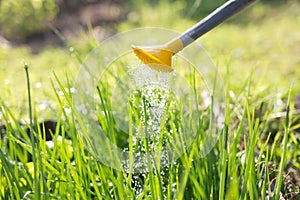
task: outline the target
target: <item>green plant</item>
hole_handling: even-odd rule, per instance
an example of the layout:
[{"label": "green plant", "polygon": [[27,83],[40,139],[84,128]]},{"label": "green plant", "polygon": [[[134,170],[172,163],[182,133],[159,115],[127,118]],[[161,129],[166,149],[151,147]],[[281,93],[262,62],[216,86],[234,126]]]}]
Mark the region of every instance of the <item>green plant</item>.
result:
[{"label": "green plant", "polygon": [[[286,106],[288,110],[285,117],[285,128],[279,130],[274,143],[269,144],[270,136],[268,124],[271,120],[272,106],[249,97],[254,96],[265,95],[251,90],[256,86],[250,75],[243,84],[241,92],[235,92],[237,99],[226,98],[226,118],[224,127],[221,131],[219,141],[205,158],[200,156],[200,147],[206,130],[210,126],[204,125],[199,127],[198,133],[190,147],[166,170],[156,166],[154,171],[143,175],[141,192],[137,193],[134,185],[136,176],[125,170],[116,170],[102,164],[87,150],[85,145],[78,135],[81,128],[85,127],[73,104],[68,81],[65,86],[55,73],[53,85],[59,106],[56,131],[52,133],[54,147],[49,147],[43,136],[46,131],[42,128],[34,129],[29,125],[32,135],[36,141],[24,136],[24,130],[5,103],[1,100],[1,112],[7,125],[6,139],[1,142],[0,163],[0,196],[4,199],[22,199],[26,198],[43,199],[53,198],[88,199],[94,198],[129,199],[151,199],[155,198],[174,199],[219,199],[253,199],[271,197],[277,200],[280,195],[289,195],[283,193],[283,183],[286,173],[283,169],[286,165],[286,161],[294,153],[294,149],[288,147],[287,144],[293,144],[293,138],[287,136],[292,134],[290,124],[294,116],[289,113],[290,105],[289,97]],[[99,123],[109,135],[111,141],[118,141],[122,135],[116,127],[105,92],[105,88],[98,88],[98,94],[105,113],[98,116]],[[168,112],[170,127],[173,133],[182,122],[174,112]],[[24,151],[37,156],[31,161],[23,159]],[[228,74],[225,78],[225,82],[229,85],[231,76]],[[65,107],[70,107],[72,111],[71,115],[66,112]],[[204,119],[208,117],[204,111],[199,118]],[[63,96],[58,94],[55,83],[62,92]],[[260,140],[265,134],[269,134],[268,139]],[[282,96],[290,96],[291,89]],[[138,125],[138,116],[132,116]],[[144,138],[141,144],[147,146],[147,142]],[[149,148],[145,148],[146,155],[150,154]],[[138,110],[130,113],[136,114],[144,111]],[[271,187],[274,180],[277,187]],[[134,151],[133,145],[128,151]],[[131,136],[128,143],[132,145]],[[228,85],[227,94],[231,86]],[[147,166],[154,170],[154,166]],[[275,152],[282,151],[281,155]],[[232,106],[237,109],[232,110]],[[147,109],[143,107],[139,109]]]},{"label": "green plant", "polygon": [[31,34],[36,33],[43,31],[48,27],[48,23],[55,18],[58,11],[58,8],[54,0],[2,0],[0,3],[0,23],[2,31],[7,38],[12,39],[21,39]]}]

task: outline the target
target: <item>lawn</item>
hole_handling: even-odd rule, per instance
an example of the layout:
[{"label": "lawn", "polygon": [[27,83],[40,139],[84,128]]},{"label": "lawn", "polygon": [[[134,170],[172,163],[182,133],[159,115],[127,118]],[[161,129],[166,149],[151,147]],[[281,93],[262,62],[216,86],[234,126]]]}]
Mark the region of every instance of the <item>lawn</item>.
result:
[{"label": "lawn", "polygon": [[[87,82],[97,79],[92,88],[87,89],[84,82],[79,82],[84,75],[85,67],[95,62],[100,66],[105,62],[105,56],[101,54],[106,44],[97,40],[92,29],[64,42],[63,46],[47,45],[37,53],[32,53],[29,46],[0,44],[0,133],[0,199],[277,199],[300,199],[300,29],[299,0],[273,3],[258,2],[200,38],[197,43],[202,46],[202,50],[191,49],[192,54],[182,52],[174,61],[175,74],[170,88],[149,86],[132,91],[126,75],[139,61],[131,52],[116,59],[98,81],[100,67],[87,76]],[[194,10],[188,11],[183,0],[170,4],[165,1],[157,2],[156,6],[134,2],[123,7],[130,10],[126,19],[117,23],[116,28],[121,36],[136,28],[151,27],[160,27],[168,30],[155,31],[170,34],[165,36],[152,35],[148,37],[170,38],[172,34],[181,33],[198,21]],[[209,73],[196,74],[192,64],[201,66],[202,57],[210,63]],[[118,164],[121,155],[111,144],[126,150],[128,163]],[[133,155],[145,155],[134,159],[144,159],[142,167],[135,168]],[[83,106],[79,109],[77,100],[92,110],[93,115],[84,112]],[[223,116],[221,125],[217,124],[217,109]],[[145,36],[136,34],[136,42],[143,41]],[[184,55],[197,63],[191,63],[184,59]],[[155,129],[156,136],[146,136]],[[154,154],[158,154],[155,161],[149,161]],[[219,75],[214,83],[215,68]],[[170,154],[164,158],[164,147]],[[162,106],[155,111],[153,104]],[[106,47],[103,52],[111,52]],[[95,133],[101,129],[100,136]]]}]

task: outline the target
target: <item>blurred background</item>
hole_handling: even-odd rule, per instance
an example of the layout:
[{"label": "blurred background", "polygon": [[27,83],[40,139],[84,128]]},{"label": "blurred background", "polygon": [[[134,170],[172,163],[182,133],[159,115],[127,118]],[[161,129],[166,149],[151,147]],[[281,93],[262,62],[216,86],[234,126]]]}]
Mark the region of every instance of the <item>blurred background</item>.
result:
[{"label": "blurred background", "polygon": [[[26,108],[26,96],[24,62],[28,62],[36,102],[42,110],[48,105],[52,95],[50,81],[54,71],[62,79],[69,77],[75,77],[81,63],[92,49],[96,47],[102,41],[115,34],[135,28],[148,27],[161,27],[182,32],[194,24],[226,1],[224,0],[150,0],[146,1],[138,0],[0,0],[0,84],[1,98],[10,106],[15,106],[19,108]],[[292,79],[295,83],[294,85],[295,97],[300,93],[299,81],[300,77],[300,0],[260,0],[215,29],[203,36],[199,40],[219,69],[222,77],[231,74],[230,87],[234,90],[238,89],[250,72],[254,74],[255,89],[268,90],[280,94],[285,92]]]},{"label": "blurred background", "polygon": [[[35,53],[47,44],[61,44],[60,39],[53,32],[54,27],[65,37],[69,39],[80,36],[81,31],[92,30],[101,42],[104,38],[121,30],[120,25],[124,23],[132,27],[151,26],[164,26],[168,28],[188,27],[187,20],[197,21],[208,14],[227,0],[216,0],[212,1],[208,0],[150,0],[146,1],[138,0],[0,0],[0,21],[1,43],[16,45],[23,44],[28,44]],[[292,4],[299,3],[295,0],[260,0],[254,8],[255,12],[251,15],[248,9],[248,16],[244,13],[241,18],[234,18],[236,23],[257,23],[264,19],[265,15],[271,14],[268,9],[273,8],[273,14],[267,17],[273,17],[279,14],[280,10],[278,8]]]}]

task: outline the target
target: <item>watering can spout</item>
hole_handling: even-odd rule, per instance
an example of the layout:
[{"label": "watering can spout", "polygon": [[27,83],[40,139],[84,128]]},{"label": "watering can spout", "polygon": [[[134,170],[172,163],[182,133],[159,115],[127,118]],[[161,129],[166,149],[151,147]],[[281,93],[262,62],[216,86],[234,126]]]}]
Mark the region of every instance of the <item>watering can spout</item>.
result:
[{"label": "watering can spout", "polygon": [[142,62],[159,71],[168,72],[174,71],[173,70],[171,65],[172,61],[172,56],[184,48],[181,40],[179,39],[175,39],[163,45],[158,46],[146,47],[137,47],[133,45],[131,46],[135,54]]}]

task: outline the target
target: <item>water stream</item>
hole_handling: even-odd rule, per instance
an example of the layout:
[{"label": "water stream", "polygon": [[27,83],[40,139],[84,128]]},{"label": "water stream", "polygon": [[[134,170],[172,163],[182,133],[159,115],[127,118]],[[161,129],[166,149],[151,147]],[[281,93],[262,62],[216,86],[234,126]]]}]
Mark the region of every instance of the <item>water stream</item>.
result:
[{"label": "water stream", "polygon": [[[176,72],[166,73],[157,71],[145,65],[140,65],[139,67],[129,72],[132,84],[130,102],[133,121],[134,126],[135,126],[132,139],[132,144],[134,152],[134,160],[132,168],[133,178],[133,182],[136,194],[139,194],[142,190],[144,179],[151,170],[156,175],[157,171],[160,171],[160,176],[163,177],[168,169],[169,165],[172,161],[172,152],[167,148],[168,144],[172,138],[172,131],[167,126],[169,120],[168,116],[172,113],[176,103],[172,90],[171,82],[176,75]],[[163,185],[163,190],[164,192],[168,189]]]}]

